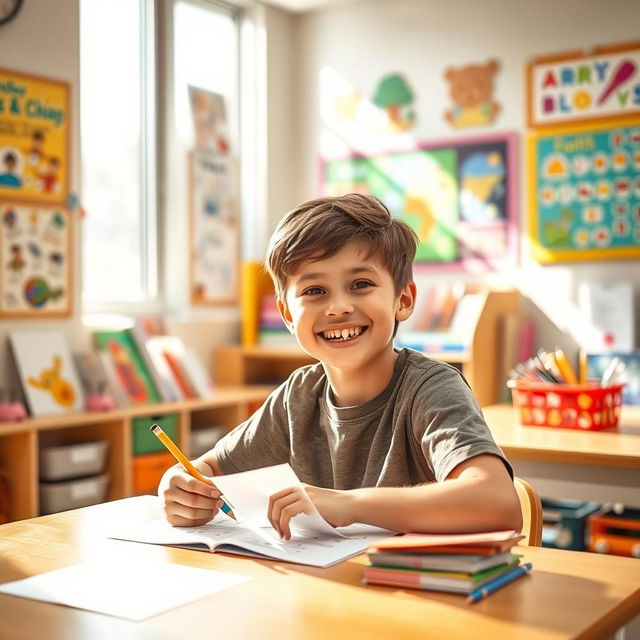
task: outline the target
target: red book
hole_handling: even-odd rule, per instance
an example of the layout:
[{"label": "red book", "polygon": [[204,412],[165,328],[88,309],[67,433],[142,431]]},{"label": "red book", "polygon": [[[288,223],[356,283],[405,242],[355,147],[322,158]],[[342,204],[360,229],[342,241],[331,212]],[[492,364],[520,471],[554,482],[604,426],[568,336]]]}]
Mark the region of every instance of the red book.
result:
[{"label": "red book", "polygon": [[375,544],[376,550],[410,551],[419,551],[427,553],[461,553],[487,555],[508,550],[524,537],[512,530],[464,534],[408,534],[387,538]]},{"label": "red book", "polygon": [[197,398],[198,396],[193,390],[177,358],[173,354],[168,351],[164,351],[163,354],[179,387],[185,398]]}]

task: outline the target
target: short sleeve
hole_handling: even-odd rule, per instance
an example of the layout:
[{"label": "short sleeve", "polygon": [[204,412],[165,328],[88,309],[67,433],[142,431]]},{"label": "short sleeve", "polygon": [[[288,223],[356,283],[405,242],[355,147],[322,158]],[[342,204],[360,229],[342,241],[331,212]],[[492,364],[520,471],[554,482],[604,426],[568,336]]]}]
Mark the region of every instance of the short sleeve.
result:
[{"label": "short sleeve", "polygon": [[458,371],[446,365],[442,365],[424,380],[415,394],[412,410],[412,422],[414,435],[420,444],[428,465],[437,480],[442,482],[456,466],[464,461],[481,454],[489,454],[497,456],[502,459],[509,474],[513,479],[513,471],[503,452],[494,441],[475,397]]},{"label": "short sleeve", "polygon": [[290,452],[288,424],[287,397],[287,381],[271,394],[259,409],[247,420],[239,425],[214,445],[213,454],[223,473],[232,473],[284,463],[289,461]]}]

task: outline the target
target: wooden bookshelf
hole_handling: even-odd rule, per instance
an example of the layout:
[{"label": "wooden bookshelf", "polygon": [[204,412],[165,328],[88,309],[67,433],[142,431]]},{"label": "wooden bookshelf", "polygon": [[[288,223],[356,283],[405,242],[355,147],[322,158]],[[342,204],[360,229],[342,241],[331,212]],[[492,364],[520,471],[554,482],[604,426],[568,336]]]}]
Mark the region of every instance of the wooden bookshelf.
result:
[{"label": "wooden bookshelf", "polygon": [[253,386],[221,388],[210,398],[132,407],[106,412],[79,412],[31,418],[20,422],[0,423],[0,467],[8,473],[11,496],[10,521],[36,517],[40,513],[38,491],[39,478],[38,467],[38,451],[41,446],[76,443],[103,440],[109,443],[105,472],[109,477],[108,501],[134,495],[132,471],[133,458],[132,447],[132,419],[136,417],[174,414],[178,415],[178,445],[189,455],[191,430],[215,424],[232,428],[247,418],[257,405],[265,400],[273,386]]},{"label": "wooden bookshelf", "polygon": [[[505,315],[519,313],[521,295],[515,290],[491,290],[484,293],[481,310],[469,340],[469,348],[461,351],[448,351],[427,353],[431,357],[459,366],[474,392],[481,406],[499,403],[503,383],[501,365],[502,359],[501,320]],[[298,367],[315,362],[310,356],[297,347],[272,347],[234,345],[219,347],[215,350],[214,379],[217,385],[275,384],[283,380]]]}]

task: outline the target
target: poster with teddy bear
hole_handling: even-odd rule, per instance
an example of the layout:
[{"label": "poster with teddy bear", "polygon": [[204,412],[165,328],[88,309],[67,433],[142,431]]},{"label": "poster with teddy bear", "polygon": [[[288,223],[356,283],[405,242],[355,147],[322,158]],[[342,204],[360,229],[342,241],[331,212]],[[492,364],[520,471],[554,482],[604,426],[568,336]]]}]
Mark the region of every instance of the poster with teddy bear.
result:
[{"label": "poster with teddy bear", "polygon": [[501,111],[501,106],[493,97],[494,92],[495,76],[500,67],[497,60],[490,60],[483,64],[476,63],[458,67],[450,67],[445,70],[444,76],[449,85],[449,91],[453,106],[447,109],[444,114],[445,120],[455,128],[480,127],[492,124]]}]

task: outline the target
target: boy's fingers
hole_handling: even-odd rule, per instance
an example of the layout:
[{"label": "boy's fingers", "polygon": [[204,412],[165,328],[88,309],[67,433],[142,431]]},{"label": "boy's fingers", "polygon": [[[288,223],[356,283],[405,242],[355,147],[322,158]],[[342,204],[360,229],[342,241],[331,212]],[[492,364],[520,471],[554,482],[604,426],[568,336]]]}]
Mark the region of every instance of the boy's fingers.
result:
[{"label": "boy's fingers", "polygon": [[268,518],[270,522],[279,535],[282,536],[282,531],[280,527],[280,515],[282,508],[292,501],[297,499],[295,492],[295,488],[289,488],[273,494],[269,497],[268,512]]},{"label": "boy's fingers", "polygon": [[186,506],[177,502],[167,505],[173,516],[177,516],[193,523],[195,521],[203,521],[207,522],[213,518],[214,514],[214,509],[204,509]]},{"label": "boy's fingers", "polygon": [[210,497],[179,489],[178,489],[176,494],[173,498],[174,501],[188,507],[204,509],[213,509],[218,508],[220,502],[219,498]]},{"label": "boy's fingers", "polygon": [[195,478],[188,476],[180,485],[181,488],[192,493],[198,494],[209,497],[219,498],[221,494],[217,488],[211,484],[201,482]]}]

